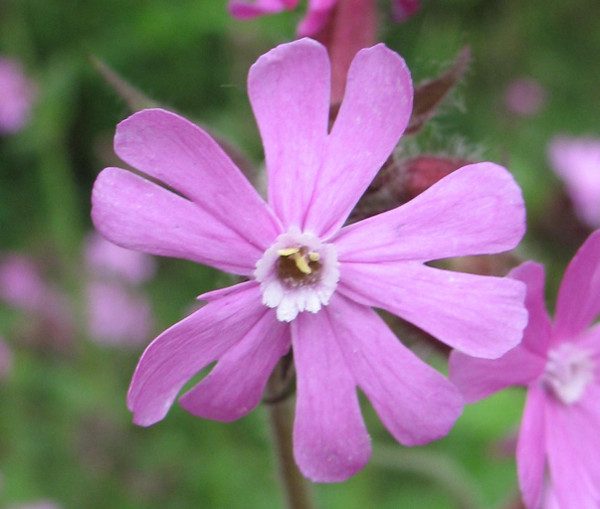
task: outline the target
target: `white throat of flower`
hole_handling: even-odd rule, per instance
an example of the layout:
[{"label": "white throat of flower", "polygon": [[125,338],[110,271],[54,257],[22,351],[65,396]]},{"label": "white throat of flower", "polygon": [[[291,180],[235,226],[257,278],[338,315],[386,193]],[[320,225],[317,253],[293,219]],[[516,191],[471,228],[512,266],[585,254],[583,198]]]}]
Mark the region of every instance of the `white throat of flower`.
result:
[{"label": "white throat of flower", "polygon": [[564,343],[549,351],[543,379],[545,386],[563,403],[569,405],[578,402],[584,394],[585,390],[594,377],[594,364],[590,352],[572,343]]},{"label": "white throat of flower", "polygon": [[336,288],[340,273],[335,246],[323,242],[313,234],[292,229],[278,237],[273,245],[267,249],[256,265],[254,276],[260,284],[263,304],[271,308],[277,308],[277,320],[291,322],[301,311],[317,312],[328,303]]}]

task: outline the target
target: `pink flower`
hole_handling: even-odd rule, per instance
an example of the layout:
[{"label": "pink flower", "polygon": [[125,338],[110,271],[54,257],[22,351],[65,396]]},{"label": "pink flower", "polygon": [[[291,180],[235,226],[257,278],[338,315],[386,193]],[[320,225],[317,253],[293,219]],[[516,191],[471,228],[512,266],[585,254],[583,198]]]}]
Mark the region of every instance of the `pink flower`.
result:
[{"label": "pink flower", "polygon": [[[296,8],[299,0],[230,0],[229,7],[231,14],[235,17],[241,19],[248,19],[263,15],[276,13]],[[339,0],[309,0],[307,14],[298,26],[298,36],[314,36],[324,28]],[[398,21],[404,21],[417,12],[420,7],[420,0],[393,0],[392,5],[394,18]]]},{"label": "pink flower", "polygon": [[46,283],[42,278],[35,262],[26,256],[15,254],[11,254],[4,257],[0,263],[0,298],[12,307],[29,312],[40,312],[44,307],[51,291]]},{"label": "pink flower", "polygon": [[359,52],[351,65],[344,99],[332,130],[328,133],[330,72],[326,49],[315,41],[305,39],[279,46],[261,57],[250,69],[248,91],[264,145],[268,175],[268,204],[261,198],[212,138],[203,130],[175,114],[157,109],[138,112],[118,125],[115,141],[116,154],[153,181],[119,168],[106,168],[94,183],[92,216],[97,229],[115,243],[155,254],[185,258],[246,277],[249,281],[200,296],[209,303],[157,337],[141,357],[129,390],[128,403],[136,423],[147,426],[163,419],[184,383],[215,360],[213,371],[179,400],[193,415],[227,422],[242,417],[259,404],[265,384],[278,360],[292,348],[297,376],[297,396],[294,435],[295,458],[305,476],[320,482],[343,481],[364,466],[370,456],[370,441],[360,411],[356,390],[360,386],[392,435],[404,445],[422,444],[445,435],[461,412],[462,399],[452,384],[401,344],[370,306],[382,308],[405,318],[445,342],[469,354],[495,359],[520,341],[526,321],[523,284],[514,280],[443,271],[424,265],[424,261],[467,254],[505,251],[515,246],[524,232],[524,208],[520,190],[506,170],[492,163],[475,164],[459,169],[404,206],[343,228],[347,216],[396,145],[411,116],[412,84],[404,60],[381,44]]},{"label": "pink flower", "polygon": [[551,142],[548,152],[552,167],[556,173],[564,182],[577,214],[582,221],[592,228],[600,227],[600,139],[588,138],[578,138],[558,137]]},{"label": "pink flower", "polygon": [[87,290],[87,326],[91,339],[101,344],[114,345],[138,345],[144,343],[152,329],[153,319],[149,302],[144,296],[134,291],[134,289],[111,281],[93,280],[88,283]]},{"label": "pink flower", "polygon": [[543,265],[528,261],[512,271],[510,276],[527,284],[526,303],[530,318],[521,344],[497,360],[474,359],[455,351],[450,358],[450,377],[470,403],[508,386],[527,385],[528,394],[517,446],[517,458],[520,486],[526,506],[531,509],[543,506],[570,509],[596,508],[600,506],[600,440],[598,430],[600,426],[600,379],[598,375],[598,361],[600,357],[600,327],[593,323],[600,313],[600,230],[588,238],[568,266],[559,291],[554,324],[550,320],[545,307]]},{"label": "pink flower", "polygon": [[8,254],[0,260],[0,299],[10,306],[35,318],[44,334],[44,340],[52,339],[53,346],[69,344],[74,334],[74,321],[71,308],[65,295],[58,289],[43,279],[38,266],[35,261],[25,255],[15,254]]},{"label": "pink flower", "polygon": [[11,134],[21,130],[29,118],[30,112],[36,93],[34,86],[25,75],[20,63],[11,59],[0,57],[0,134]]},{"label": "pink flower", "polygon": [[92,234],[87,238],[85,246],[85,257],[88,269],[95,277],[106,279],[113,278],[123,280],[132,284],[140,284],[149,279],[153,276],[156,269],[155,262],[153,258],[145,254],[120,247],[108,241],[98,234]]},{"label": "pink flower", "polygon": [[106,240],[96,233],[88,237],[85,248],[85,255],[89,277],[86,291],[87,317],[87,326],[91,339],[103,344],[133,346],[145,342],[152,329],[153,322],[150,304],[137,286],[152,276],[155,270],[154,260],[148,255],[120,247]]},{"label": "pink flower", "polygon": [[534,79],[525,77],[515,80],[509,84],[506,90],[504,98],[506,108],[513,114],[524,117],[529,117],[538,113],[544,104],[546,97],[546,93],[543,87]]}]

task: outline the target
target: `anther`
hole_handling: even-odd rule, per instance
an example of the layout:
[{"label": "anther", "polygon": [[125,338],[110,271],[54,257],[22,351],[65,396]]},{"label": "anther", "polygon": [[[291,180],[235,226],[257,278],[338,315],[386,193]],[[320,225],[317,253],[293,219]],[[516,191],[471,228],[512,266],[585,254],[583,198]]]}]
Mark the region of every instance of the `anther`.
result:
[{"label": "anther", "polygon": [[295,253],[290,256],[294,261],[296,266],[301,273],[308,275],[312,273],[312,270],[309,265],[305,257],[300,253]]},{"label": "anther", "polygon": [[308,253],[308,257],[311,262],[316,262],[320,260],[320,254],[317,252],[312,251]]},{"label": "anther", "polygon": [[283,257],[287,257],[296,254],[300,252],[300,248],[296,247],[292,247],[288,248],[280,249],[277,252],[278,255]]}]

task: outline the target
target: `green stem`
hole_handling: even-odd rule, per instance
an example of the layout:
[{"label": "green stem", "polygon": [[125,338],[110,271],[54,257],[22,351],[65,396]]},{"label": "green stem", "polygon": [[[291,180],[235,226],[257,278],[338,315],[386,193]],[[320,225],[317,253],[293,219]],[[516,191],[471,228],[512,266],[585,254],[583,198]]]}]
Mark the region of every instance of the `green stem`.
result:
[{"label": "green stem", "polygon": [[[280,481],[286,498],[287,508],[292,509],[315,509],[311,486],[298,470],[293,456],[292,433],[293,414],[290,400],[286,399],[277,403],[267,405],[275,454],[277,458]],[[278,369],[276,369],[269,383],[269,389],[271,393],[279,394],[281,382]]]},{"label": "green stem", "polygon": [[445,490],[453,498],[460,509],[482,509],[479,493],[473,489],[474,483],[455,461],[445,455],[429,451],[404,449],[378,446],[374,451],[372,462],[378,466],[417,474],[430,479]]}]

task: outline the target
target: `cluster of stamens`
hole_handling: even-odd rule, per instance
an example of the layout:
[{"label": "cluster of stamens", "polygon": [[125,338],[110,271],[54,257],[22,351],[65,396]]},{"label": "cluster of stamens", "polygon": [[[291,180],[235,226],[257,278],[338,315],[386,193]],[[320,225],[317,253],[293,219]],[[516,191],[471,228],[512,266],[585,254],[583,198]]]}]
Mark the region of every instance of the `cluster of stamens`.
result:
[{"label": "cluster of stamens", "polygon": [[279,257],[277,264],[277,275],[282,282],[291,287],[295,287],[313,284],[318,281],[322,266],[320,262],[321,258],[319,253],[315,251],[309,251],[305,246],[300,247],[291,247],[278,250],[277,253]]},{"label": "cluster of stamens", "polygon": [[264,305],[277,310],[277,318],[282,321],[291,321],[300,313],[305,311],[315,313],[328,304],[336,288],[340,275],[335,246],[321,241],[317,236],[308,232],[301,232],[297,229],[292,229],[280,235],[257,262],[254,276],[260,284]]}]

